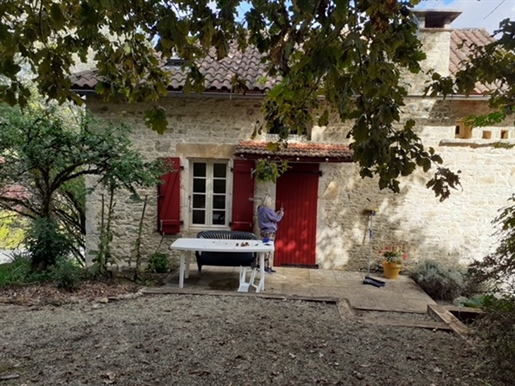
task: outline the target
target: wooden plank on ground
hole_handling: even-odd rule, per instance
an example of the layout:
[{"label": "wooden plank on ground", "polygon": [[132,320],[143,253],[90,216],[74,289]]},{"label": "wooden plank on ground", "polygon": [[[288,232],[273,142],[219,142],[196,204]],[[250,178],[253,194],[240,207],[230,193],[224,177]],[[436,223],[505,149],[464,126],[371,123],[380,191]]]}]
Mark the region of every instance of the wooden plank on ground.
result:
[{"label": "wooden plank on ground", "polygon": [[443,330],[452,330],[450,326],[443,322],[415,320],[403,319],[384,319],[372,318],[364,316],[365,317],[358,317],[357,320],[359,323],[377,325],[385,326],[406,327],[419,328]]},{"label": "wooden plank on ground", "polygon": [[479,314],[477,315],[483,314],[483,310],[478,308],[466,307],[460,307],[452,305],[446,305],[445,308],[446,309],[452,313],[460,313],[460,312],[464,313]]},{"label": "wooden plank on ground", "polygon": [[337,303],[339,299],[333,297],[311,296],[294,295],[270,293],[264,293],[228,291],[222,291],[216,290],[181,288],[169,286],[164,286],[160,287],[145,287],[140,291],[144,294],[172,294],[195,295],[230,296],[256,296],[261,298],[283,300],[298,300],[331,303]]},{"label": "wooden plank on ground", "polygon": [[428,305],[428,313],[432,316],[442,321],[450,326],[457,334],[463,338],[468,342],[472,344],[469,339],[470,338],[469,329],[457,318],[443,306],[439,305]]},{"label": "wooden plank on ground", "polygon": [[428,312],[424,311],[425,312],[419,311],[408,311],[405,309],[386,308],[384,307],[354,307],[354,310],[358,311],[375,312],[373,311],[380,312],[385,312],[406,313],[421,314],[425,314]]},{"label": "wooden plank on ground", "polygon": [[355,319],[356,316],[348,299],[344,298],[341,298],[337,303],[338,310],[341,318],[343,320],[351,320]]}]

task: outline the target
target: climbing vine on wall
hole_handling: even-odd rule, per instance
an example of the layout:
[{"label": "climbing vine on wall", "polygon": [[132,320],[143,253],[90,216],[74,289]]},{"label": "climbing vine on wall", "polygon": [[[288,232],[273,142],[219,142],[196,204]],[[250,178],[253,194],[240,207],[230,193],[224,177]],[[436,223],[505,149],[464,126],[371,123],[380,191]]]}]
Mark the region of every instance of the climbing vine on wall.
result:
[{"label": "climbing vine on wall", "polygon": [[257,163],[256,171],[256,177],[258,181],[267,182],[271,182],[276,183],[278,177],[282,174],[288,169],[288,165],[287,161],[282,160],[278,161],[274,161],[267,159],[259,159]]}]

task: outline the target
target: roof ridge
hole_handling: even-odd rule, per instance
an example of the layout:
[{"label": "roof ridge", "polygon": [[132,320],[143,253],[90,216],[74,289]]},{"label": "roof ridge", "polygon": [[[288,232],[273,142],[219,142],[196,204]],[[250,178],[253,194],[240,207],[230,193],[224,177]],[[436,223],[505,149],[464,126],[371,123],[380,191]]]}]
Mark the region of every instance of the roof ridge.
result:
[{"label": "roof ridge", "polygon": [[467,27],[463,28],[455,28],[450,32],[486,32],[489,36],[493,36],[494,34],[489,32],[486,28],[482,27]]}]

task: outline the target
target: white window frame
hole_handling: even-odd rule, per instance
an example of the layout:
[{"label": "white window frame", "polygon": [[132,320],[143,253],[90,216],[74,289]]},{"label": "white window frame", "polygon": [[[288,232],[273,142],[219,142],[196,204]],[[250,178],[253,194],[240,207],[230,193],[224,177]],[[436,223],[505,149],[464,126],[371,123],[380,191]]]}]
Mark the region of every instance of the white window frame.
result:
[{"label": "white window frame", "polygon": [[[188,218],[189,228],[202,230],[207,229],[221,229],[225,230],[230,229],[230,223],[232,216],[232,162],[228,159],[203,159],[191,158],[189,161],[189,186],[188,195],[189,203]],[[193,223],[193,196],[194,164],[196,163],[203,163],[207,165],[206,170],[206,215],[204,224],[197,224]],[[214,191],[213,190],[214,170],[213,165],[217,163],[224,163],[226,166],[226,181],[225,204],[225,220],[224,224],[212,224],[213,200]]]}]

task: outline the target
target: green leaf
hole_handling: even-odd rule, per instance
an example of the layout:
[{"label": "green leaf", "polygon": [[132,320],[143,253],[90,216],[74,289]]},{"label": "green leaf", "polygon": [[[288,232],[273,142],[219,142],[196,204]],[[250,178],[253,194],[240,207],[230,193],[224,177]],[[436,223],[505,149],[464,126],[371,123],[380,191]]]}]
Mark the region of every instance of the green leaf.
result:
[{"label": "green leaf", "polygon": [[65,19],[60,5],[57,3],[52,3],[51,7],[50,8],[50,15],[55,28],[59,30],[63,28],[65,23]]},{"label": "green leaf", "polygon": [[160,134],[162,134],[167,130],[168,122],[166,116],[166,110],[160,106],[156,106],[151,109],[146,111],[144,116],[145,118],[145,122],[146,126],[150,128]]}]

